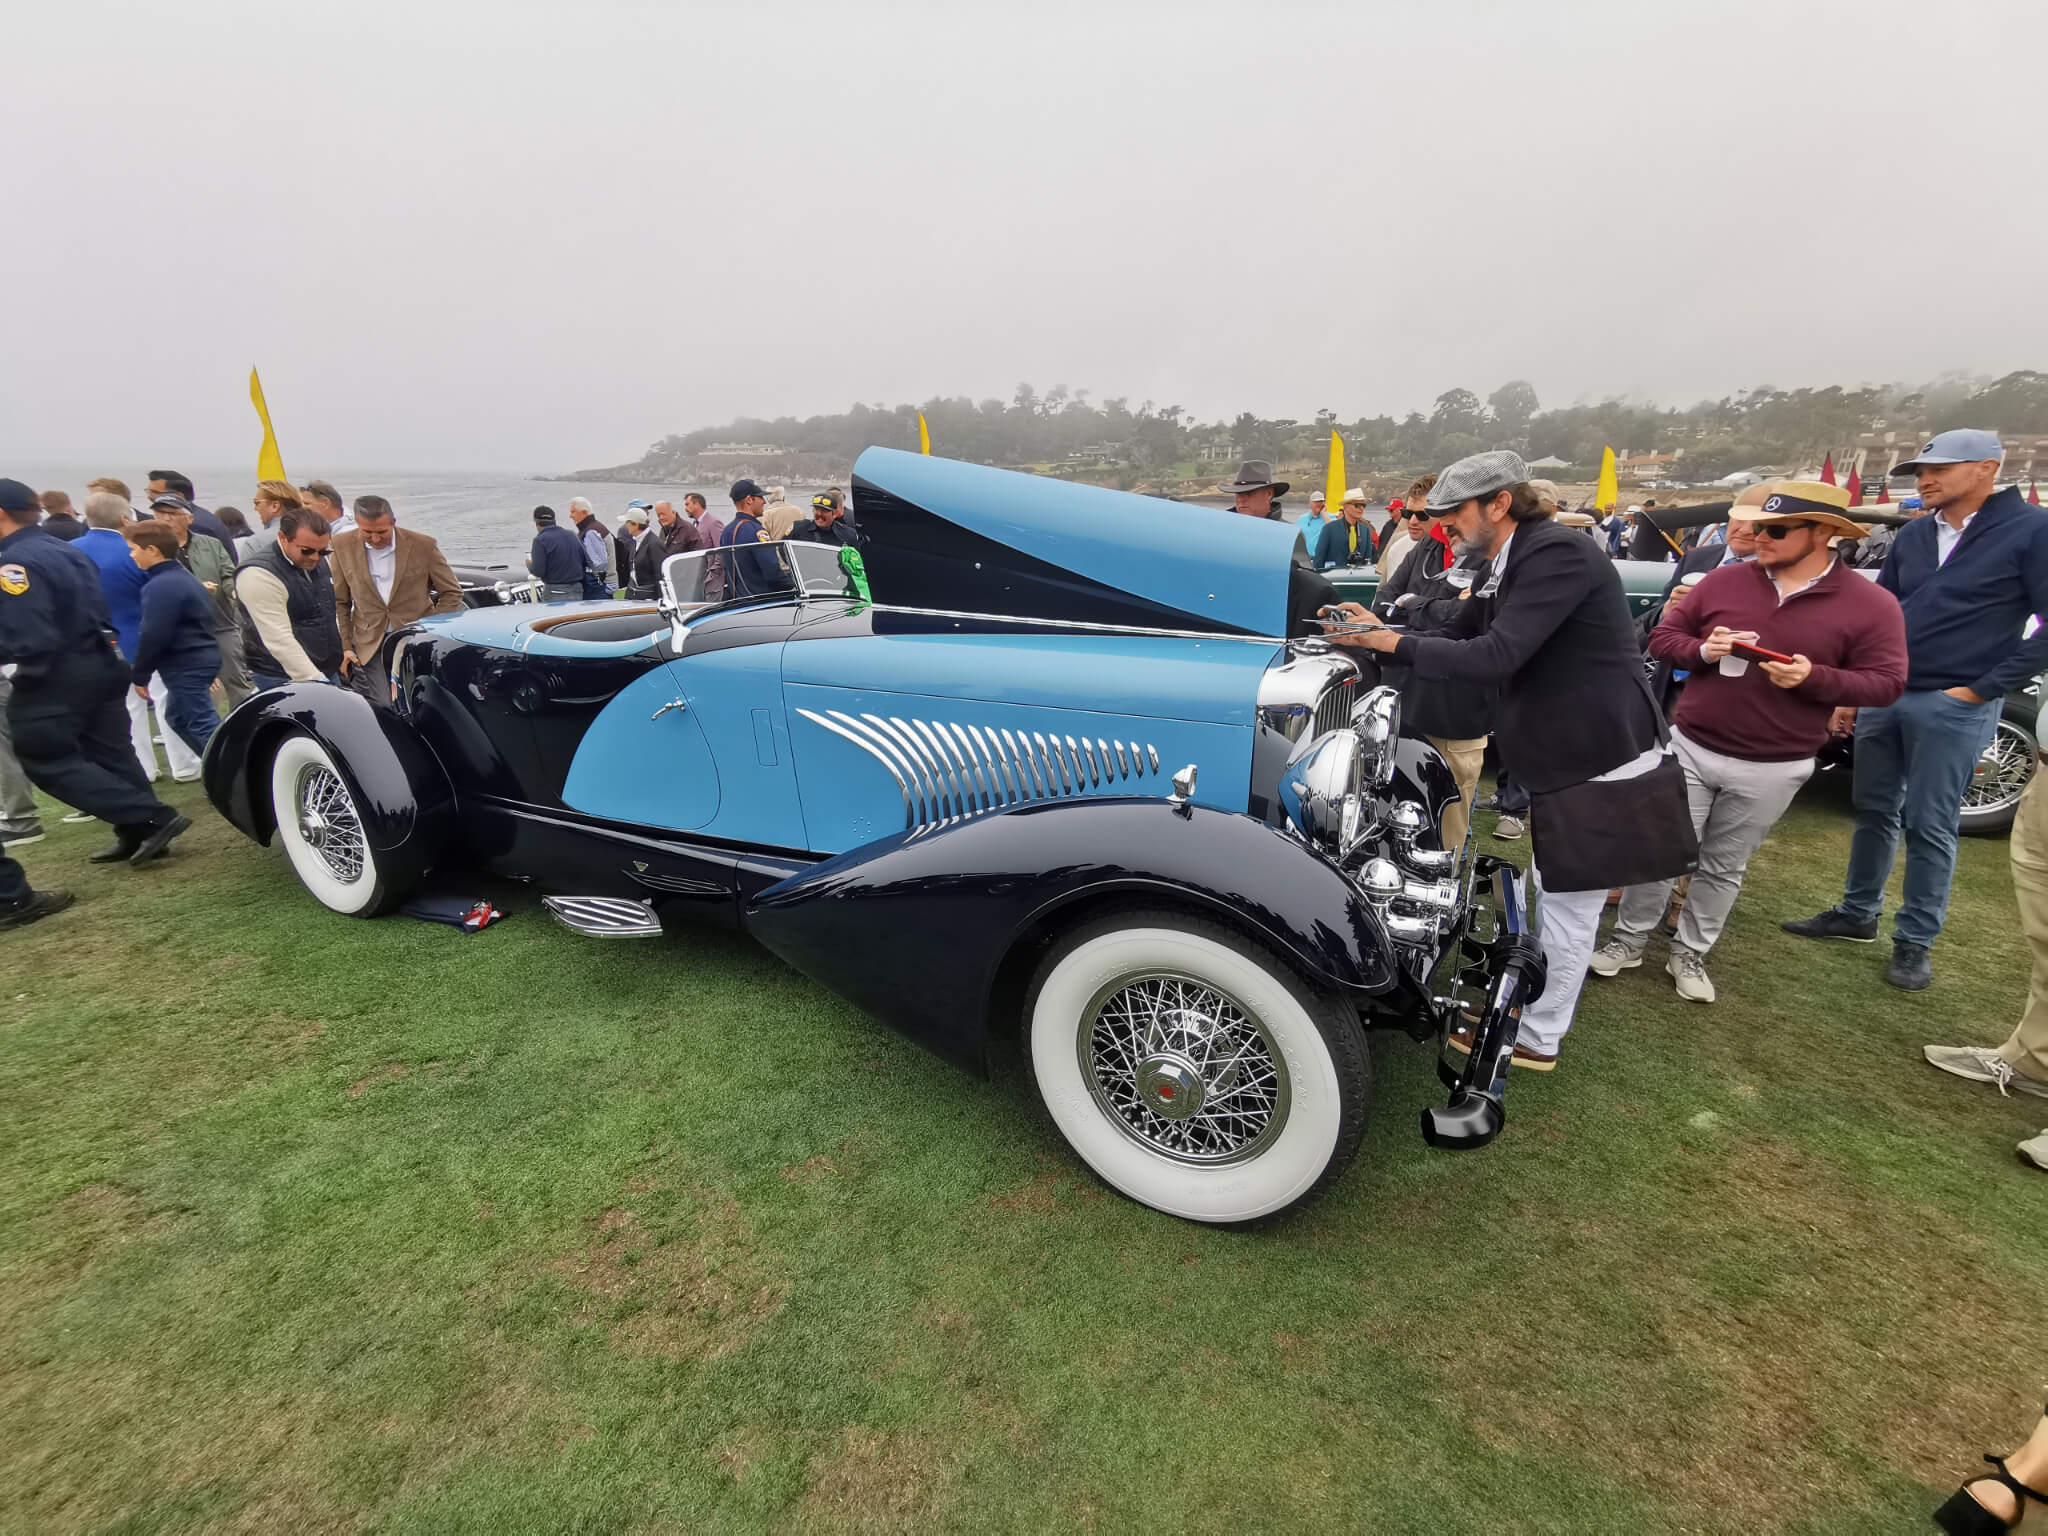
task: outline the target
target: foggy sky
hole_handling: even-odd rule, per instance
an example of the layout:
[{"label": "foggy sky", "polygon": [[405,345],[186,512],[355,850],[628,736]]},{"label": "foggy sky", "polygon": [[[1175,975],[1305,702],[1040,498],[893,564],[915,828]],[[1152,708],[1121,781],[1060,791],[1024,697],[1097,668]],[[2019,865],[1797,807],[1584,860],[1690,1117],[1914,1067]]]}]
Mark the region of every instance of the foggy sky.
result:
[{"label": "foggy sky", "polygon": [[2048,7],[2031,0],[1430,3],[779,5],[446,3],[114,5],[68,0],[9,7],[0,112],[6,365],[0,384],[0,460],[254,462],[246,370],[259,363],[288,464],[555,471],[632,459],[655,437],[743,414],[804,414],[951,394],[1009,397],[1019,380],[1184,405],[1199,416],[1405,413],[1447,389],[1528,377],[1548,405],[1617,391],[1679,405],[1746,386],[1923,379],[1953,368],[2048,367],[2048,198],[2043,198]]}]

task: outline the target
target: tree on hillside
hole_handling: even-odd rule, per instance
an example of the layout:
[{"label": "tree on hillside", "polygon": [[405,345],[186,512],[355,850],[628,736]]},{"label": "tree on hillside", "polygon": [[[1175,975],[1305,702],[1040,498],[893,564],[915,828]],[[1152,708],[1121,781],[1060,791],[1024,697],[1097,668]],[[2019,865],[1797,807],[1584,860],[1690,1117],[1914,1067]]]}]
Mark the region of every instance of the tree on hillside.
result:
[{"label": "tree on hillside", "polygon": [[1494,420],[1502,434],[1510,438],[1518,438],[1526,432],[1529,423],[1540,410],[1540,402],[1532,385],[1523,380],[1512,380],[1493,392],[1487,399]]}]

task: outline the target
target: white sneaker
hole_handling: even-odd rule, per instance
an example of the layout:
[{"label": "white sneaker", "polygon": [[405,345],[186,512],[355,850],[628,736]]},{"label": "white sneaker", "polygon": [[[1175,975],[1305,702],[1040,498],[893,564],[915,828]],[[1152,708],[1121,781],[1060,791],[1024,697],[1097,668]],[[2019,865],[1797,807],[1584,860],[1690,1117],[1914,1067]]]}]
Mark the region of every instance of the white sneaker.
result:
[{"label": "white sneaker", "polygon": [[1641,967],[1643,959],[1642,945],[1631,945],[1624,939],[1612,938],[1593,954],[1588,965],[1594,974],[1604,977],[1611,977],[1624,970]]},{"label": "white sneaker", "polygon": [[2005,1097],[2015,1090],[2048,1099],[2048,1082],[2017,1071],[1996,1050],[1974,1046],[1950,1047],[1929,1045],[1923,1048],[1923,1055],[1929,1063],[1944,1071],[1971,1081],[1993,1083]]},{"label": "white sneaker", "polygon": [[2048,1171],[2048,1129],[2044,1129],[2039,1135],[2017,1145],[2018,1155],[2038,1168]]},{"label": "white sneaker", "polygon": [[1524,836],[1525,828],[1523,820],[1519,817],[1503,815],[1497,822],[1492,835],[1497,840],[1519,840]]},{"label": "white sneaker", "polygon": [[97,819],[90,814],[79,811],[73,811],[68,813],[61,818],[62,822],[66,824],[81,824],[93,821]]},{"label": "white sneaker", "polygon": [[12,830],[0,831],[0,846],[8,848],[26,846],[43,841],[46,835],[40,826]]},{"label": "white sneaker", "polygon": [[1674,978],[1678,997],[1689,1001],[1711,1004],[1716,1000],[1716,991],[1704,968],[1703,957],[1687,949],[1674,945],[1667,963],[1667,973]]}]

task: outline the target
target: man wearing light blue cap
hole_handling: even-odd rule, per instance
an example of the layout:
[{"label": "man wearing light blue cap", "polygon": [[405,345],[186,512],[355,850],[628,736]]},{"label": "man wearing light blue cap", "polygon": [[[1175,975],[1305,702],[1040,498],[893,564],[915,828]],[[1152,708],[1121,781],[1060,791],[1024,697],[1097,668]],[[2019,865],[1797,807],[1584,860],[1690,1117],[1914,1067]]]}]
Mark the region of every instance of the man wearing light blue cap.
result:
[{"label": "man wearing light blue cap", "polygon": [[1781,925],[1798,936],[1872,942],[1877,938],[1884,893],[1902,831],[1906,846],[1904,898],[1895,918],[1893,956],[1884,980],[1907,991],[1931,985],[1930,948],[1943,926],[1957,849],[1962,801],[1978,759],[1995,735],[2004,697],[2048,667],[2048,629],[2027,638],[2027,621],[2048,609],[2048,516],[2027,504],[2017,489],[1995,490],[2004,450],[1994,432],[1957,428],[1937,435],[1891,474],[1916,473],[1919,495],[1930,513],[1899,528],[1877,581],[1899,599],[1905,617],[1910,671],[1905,695],[1885,709],[1838,710],[1834,731],[1855,736],[1854,789],[1856,820],[1842,902],[1825,913]]}]

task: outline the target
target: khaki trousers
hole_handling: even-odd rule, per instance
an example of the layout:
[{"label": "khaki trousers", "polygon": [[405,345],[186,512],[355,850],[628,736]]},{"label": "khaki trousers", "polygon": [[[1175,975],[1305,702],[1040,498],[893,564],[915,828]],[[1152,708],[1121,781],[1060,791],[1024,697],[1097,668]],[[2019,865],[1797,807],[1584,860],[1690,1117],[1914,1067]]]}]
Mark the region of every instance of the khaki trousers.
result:
[{"label": "khaki trousers", "polygon": [[2032,963],[2027,1004],[2017,1027],[1998,1052],[2017,1070],[2034,1079],[2048,1081],[2048,792],[2042,786],[2048,770],[2038,771],[2021,798],[2011,835],[2010,856],[2022,930],[2030,947]]},{"label": "khaki trousers", "polygon": [[1460,739],[1428,737],[1428,742],[1443,755],[1460,790],[1460,800],[1444,814],[1442,832],[1444,848],[1454,850],[1460,848],[1465,841],[1482,767],[1487,737]]}]

